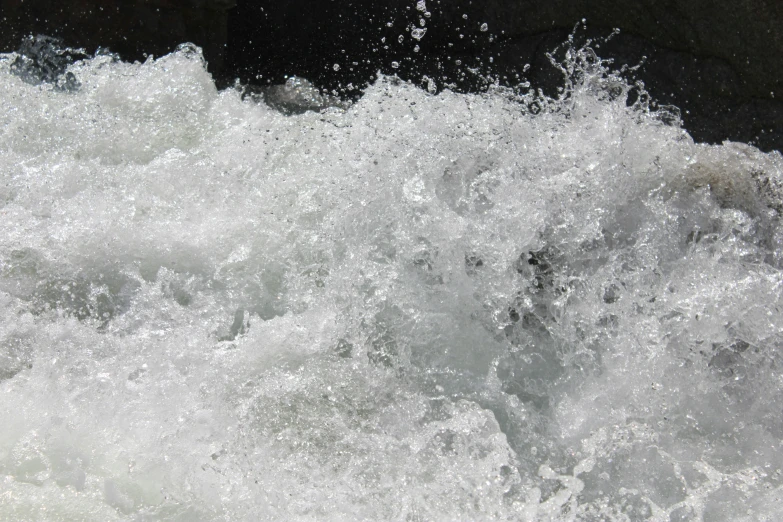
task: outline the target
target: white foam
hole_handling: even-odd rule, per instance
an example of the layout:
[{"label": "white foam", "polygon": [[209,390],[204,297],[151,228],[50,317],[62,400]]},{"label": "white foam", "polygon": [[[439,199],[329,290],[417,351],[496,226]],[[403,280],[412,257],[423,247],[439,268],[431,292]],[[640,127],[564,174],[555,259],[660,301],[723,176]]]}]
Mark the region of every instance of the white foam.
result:
[{"label": "white foam", "polygon": [[[82,87],[72,94],[22,82],[0,59],[0,345],[0,519],[217,520],[503,519],[562,520],[774,519],[781,509],[775,493],[781,486],[781,373],[775,360],[782,345],[780,198],[782,158],[740,144],[700,145],[641,106],[626,107],[626,86],[602,69],[574,59],[575,79],[561,100],[545,100],[497,89],[485,95],[432,94],[392,78],[380,78],[352,107],[288,116],[215,88],[196,49],[189,48],[143,64],[123,64],[102,56],[71,67]],[[725,508],[732,497],[753,509],[753,515]]]}]

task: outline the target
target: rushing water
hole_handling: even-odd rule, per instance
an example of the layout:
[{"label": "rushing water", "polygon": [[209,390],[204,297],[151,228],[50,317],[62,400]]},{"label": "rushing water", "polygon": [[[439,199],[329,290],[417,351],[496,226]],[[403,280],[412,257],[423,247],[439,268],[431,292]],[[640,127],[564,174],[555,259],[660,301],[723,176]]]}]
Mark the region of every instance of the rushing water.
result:
[{"label": "rushing water", "polygon": [[14,54],[0,62],[0,520],[671,520],[750,521],[783,519],[783,296],[782,157],[739,144],[696,145],[667,113],[627,102],[630,88],[583,50],[569,52],[567,89],[557,101],[497,88],[483,95],[428,92],[392,78],[379,78],[353,106],[287,115],[231,90],[217,91],[197,49],[187,48],[159,59],[130,65],[103,55],[70,65],[67,85],[32,83],[12,68]]}]

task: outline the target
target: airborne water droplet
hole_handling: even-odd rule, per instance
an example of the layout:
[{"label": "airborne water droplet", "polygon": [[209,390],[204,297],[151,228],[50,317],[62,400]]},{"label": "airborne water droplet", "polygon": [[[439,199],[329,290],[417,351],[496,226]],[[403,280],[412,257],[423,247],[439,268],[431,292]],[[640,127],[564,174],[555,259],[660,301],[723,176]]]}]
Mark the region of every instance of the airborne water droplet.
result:
[{"label": "airborne water droplet", "polygon": [[417,40],[421,40],[425,34],[426,34],[427,30],[426,28],[416,28],[411,31],[411,36],[415,39]]},{"label": "airborne water droplet", "polygon": [[488,24],[486,23],[482,23],[482,24],[480,27],[480,31],[482,32],[486,32],[488,29]]}]

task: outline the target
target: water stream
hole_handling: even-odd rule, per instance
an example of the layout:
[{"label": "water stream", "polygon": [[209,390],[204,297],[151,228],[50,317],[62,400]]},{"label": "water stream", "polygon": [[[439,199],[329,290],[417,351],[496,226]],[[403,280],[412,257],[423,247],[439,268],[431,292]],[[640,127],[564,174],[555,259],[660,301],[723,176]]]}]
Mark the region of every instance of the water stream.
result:
[{"label": "water stream", "polygon": [[783,370],[779,361],[783,343],[783,157],[740,144],[695,145],[670,110],[655,110],[587,49],[568,51],[566,89],[557,100],[497,87],[484,94],[431,93],[395,78],[381,77],[351,106],[281,112],[234,89],[217,91],[197,48],[186,46],[171,55],[131,65],[103,55],[70,63],[65,82],[40,83],[20,74],[16,54],[0,55],[0,520],[307,520],[754,521],[783,519]]}]

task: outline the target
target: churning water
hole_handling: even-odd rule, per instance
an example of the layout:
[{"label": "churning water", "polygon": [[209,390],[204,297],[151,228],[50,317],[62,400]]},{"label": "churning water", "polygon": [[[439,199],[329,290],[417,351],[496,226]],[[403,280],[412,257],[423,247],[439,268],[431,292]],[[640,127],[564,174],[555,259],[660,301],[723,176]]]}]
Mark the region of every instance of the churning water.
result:
[{"label": "churning water", "polygon": [[71,64],[66,84],[32,84],[13,68],[15,54],[0,59],[0,520],[657,520],[780,520],[783,516],[783,249],[783,158],[741,144],[698,145],[670,119],[672,114],[627,101],[631,89],[585,50],[569,52],[566,89],[558,101],[497,88],[483,95],[428,92],[392,78],[379,78],[353,106],[288,115],[229,90],[217,91],[197,49],[188,47],[159,59],[131,65],[100,56]]}]

